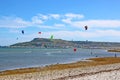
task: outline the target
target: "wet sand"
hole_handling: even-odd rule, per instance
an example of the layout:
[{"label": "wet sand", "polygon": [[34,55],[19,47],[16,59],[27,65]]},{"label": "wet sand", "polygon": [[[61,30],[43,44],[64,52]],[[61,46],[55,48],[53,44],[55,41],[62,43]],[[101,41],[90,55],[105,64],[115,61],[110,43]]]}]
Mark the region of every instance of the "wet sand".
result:
[{"label": "wet sand", "polygon": [[90,59],[86,61],[81,61],[74,63],[64,64],[60,64],[52,65],[41,68],[42,67],[36,68],[32,68],[22,69],[6,71],[0,73],[0,80],[120,80],[120,57],[114,58],[115,57],[111,57],[109,58],[96,58]]}]

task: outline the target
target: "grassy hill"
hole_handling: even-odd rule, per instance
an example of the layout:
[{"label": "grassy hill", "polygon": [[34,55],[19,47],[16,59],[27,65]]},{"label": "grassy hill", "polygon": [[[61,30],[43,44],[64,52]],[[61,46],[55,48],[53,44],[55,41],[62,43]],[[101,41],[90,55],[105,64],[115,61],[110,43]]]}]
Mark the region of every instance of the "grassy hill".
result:
[{"label": "grassy hill", "polygon": [[82,48],[120,48],[120,43],[116,42],[101,42],[87,41],[68,41],[60,39],[56,39],[52,40],[45,38],[34,38],[33,40],[29,42],[17,43],[10,46],[11,47],[33,47],[48,48],[71,48],[75,47]]},{"label": "grassy hill", "polygon": [[64,40],[58,39],[51,40],[46,38],[35,38],[31,41],[29,42],[17,43],[10,46],[13,47],[34,47],[47,48],[63,48],[70,47],[74,46],[74,43]]}]

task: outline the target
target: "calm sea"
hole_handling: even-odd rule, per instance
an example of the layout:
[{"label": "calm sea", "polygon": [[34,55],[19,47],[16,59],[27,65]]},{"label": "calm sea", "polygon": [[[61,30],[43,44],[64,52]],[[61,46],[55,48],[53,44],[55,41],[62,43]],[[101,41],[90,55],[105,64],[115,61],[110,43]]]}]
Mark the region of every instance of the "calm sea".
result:
[{"label": "calm sea", "polygon": [[[111,53],[106,51],[107,50],[97,49],[77,49],[77,50],[75,53],[72,48],[70,49],[47,49],[31,48],[0,48],[0,71],[15,69],[21,68],[32,67],[44,66],[47,65],[61,63],[65,63],[74,62],[79,60],[83,60],[87,58],[98,57],[105,57],[114,56],[115,53]],[[117,56],[120,56],[120,53],[118,53]]]}]

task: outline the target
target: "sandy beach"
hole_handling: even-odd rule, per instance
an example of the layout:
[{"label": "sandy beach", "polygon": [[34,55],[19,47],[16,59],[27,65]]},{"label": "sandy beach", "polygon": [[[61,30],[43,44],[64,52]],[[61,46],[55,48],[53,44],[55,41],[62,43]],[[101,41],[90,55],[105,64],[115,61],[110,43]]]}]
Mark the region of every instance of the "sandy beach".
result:
[{"label": "sandy beach", "polygon": [[120,57],[116,58],[96,58],[90,59],[87,61],[82,61],[74,63],[64,64],[60,64],[52,65],[41,68],[36,68],[22,69],[6,71],[0,73],[0,80],[120,80]]}]

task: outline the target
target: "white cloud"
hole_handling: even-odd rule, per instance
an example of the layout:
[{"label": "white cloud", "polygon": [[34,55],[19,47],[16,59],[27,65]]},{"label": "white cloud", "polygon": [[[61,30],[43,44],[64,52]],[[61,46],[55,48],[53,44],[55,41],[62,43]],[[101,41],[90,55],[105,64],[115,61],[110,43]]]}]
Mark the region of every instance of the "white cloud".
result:
[{"label": "white cloud", "polygon": [[38,19],[47,20],[49,19],[49,16],[47,15],[41,14],[36,15],[40,18]]},{"label": "white cloud", "polygon": [[65,23],[70,24],[73,22],[71,21],[78,20],[84,18],[84,15],[79,14],[67,13],[68,14],[64,14],[64,16],[61,21]]},{"label": "white cloud", "polygon": [[96,33],[97,37],[98,36],[111,37],[111,38],[114,37],[120,37],[119,33],[120,35],[120,31],[114,30],[97,30]]},{"label": "white cloud", "polygon": [[49,29],[53,29],[54,30],[58,29],[58,30],[62,28],[54,26],[41,25],[37,25],[37,27],[42,28]]},{"label": "white cloud", "polygon": [[78,14],[68,13],[64,15],[66,17],[70,19],[76,18],[77,19],[85,18],[84,17],[84,15]]},{"label": "white cloud", "polygon": [[67,18],[68,19],[62,19],[62,22],[69,24],[73,23],[72,22],[71,19]]},{"label": "white cloud", "polygon": [[90,27],[105,28],[115,28],[120,27],[120,20],[94,20],[80,21],[73,21],[67,20],[65,21],[64,19],[63,23],[64,22],[71,25],[72,26],[80,28],[78,27],[84,27],[82,26],[88,25]]},{"label": "white cloud", "polygon": [[33,18],[32,16],[32,23],[35,24],[42,24],[44,22],[40,19],[39,18],[38,16],[34,16]]},{"label": "white cloud", "polygon": [[54,24],[54,26],[59,27],[64,27],[66,25],[62,24]]},{"label": "white cloud", "polygon": [[[119,28],[120,26],[120,20],[80,20],[85,17],[84,16],[80,14],[67,13],[65,14],[49,14],[45,15],[43,14],[39,14],[35,16],[34,16],[28,21],[23,19],[19,17],[2,17],[0,20],[0,27],[11,28],[21,28],[34,26],[44,28],[42,27],[46,28],[57,29],[54,27],[66,26],[67,23],[67,27],[69,25],[74,28],[80,28],[86,25],[87,25],[91,28],[99,28],[97,29],[104,28]],[[55,24],[56,23],[58,24]]]},{"label": "white cloud", "polygon": [[97,38],[100,38],[102,42],[103,39],[104,41],[104,37],[106,37],[110,39],[111,37],[111,39],[115,37],[120,37],[119,33],[120,35],[120,32],[119,31],[113,30],[97,30],[93,32],[79,31],[60,31],[46,32],[42,32],[45,34],[41,36],[43,37],[47,37],[47,38],[51,36],[49,35],[54,35],[55,38],[61,39],[72,40],[72,39],[77,40],[84,39],[88,39],[88,40],[92,38],[93,40],[94,38],[94,42]]},{"label": "white cloud", "polygon": [[20,31],[16,29],[10,29],[9,32],[12,33],[20,33]]},{"label": "white cloud", "polygon": [[2,17],[4,18],[0,19],[0,27],[11,28],[21,28],[26,27],[31,25],[31,22],[23,20],[22,18],[16,17],[17,18],[9,17]]},{"label": "white cloud", "polygon": [[50,14],[50,18],[51,17],[55,19],[59,19],[61,16],[58,14]]}]

